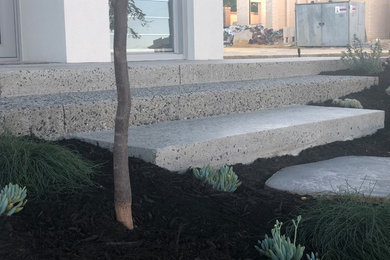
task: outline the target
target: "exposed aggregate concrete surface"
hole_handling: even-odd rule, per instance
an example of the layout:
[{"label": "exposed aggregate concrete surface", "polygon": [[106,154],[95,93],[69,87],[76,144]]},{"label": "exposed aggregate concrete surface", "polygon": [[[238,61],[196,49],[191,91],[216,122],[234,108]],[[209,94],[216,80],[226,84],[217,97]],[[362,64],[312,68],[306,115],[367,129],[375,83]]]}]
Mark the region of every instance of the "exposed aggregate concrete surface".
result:
[{"label": "exposed aggregate concrete surface", "polygon": [[[332,58],[320,58],[284,59],[235,60],[213,61],[181,61],[137,62],[129,63],[129,80],[132,88],[140,88],[216,82],[220,82],[300,76],[316,75],[323,71],[332,71],[345,69],[345,65],[340,60]],[[2,65],[0,69],[0,97],[13,96],[53,94],[71,92],[79,92],[115,89],[115,79],[112,63],[90,63],[88,64],[46,64],[14,65]]]},{"label": "exposed aggregate concrete surface", "polygon": [[[248,81],[226,82],[180,85],[149,88],[136,88],[132,90],[131,125],[137,125],[184,119],[198,118],[216,115],[253,111],[269,108],[273,108],[296,104],[306,104],[310,102],[319,102],[340,97],[350,93],[357,92],[377,83],[377,77],[327,76],[309,76],[274,79],[264,79]],[[31,134],[48,139],[60,137],[70,133],[110,129],[114,128],[114,119],[117,103],[115,90],[79,92],[39,95],[6,97],[0,98],[0,123],[18,135]]]},{"label": "exposed aggregate concrete surface", "polygon": [[[259,158],[264,158],[289,154],[296,155],[301,151],[307,148],[332,142],[349,140],[371,134],[384,127],[384,112],[376,110],[352,109],[309,106],[294,106],[274,109],[188,120],[173,121],[129,128],[129,156],[137,157],[172,171],[184,171],[191,167],[202,167],[208,164],[215,166],[229,165],[239,163],[250,163]],[[112,150],[114,137],[113,130],[70,135],[69,138],[76,138]]]}]

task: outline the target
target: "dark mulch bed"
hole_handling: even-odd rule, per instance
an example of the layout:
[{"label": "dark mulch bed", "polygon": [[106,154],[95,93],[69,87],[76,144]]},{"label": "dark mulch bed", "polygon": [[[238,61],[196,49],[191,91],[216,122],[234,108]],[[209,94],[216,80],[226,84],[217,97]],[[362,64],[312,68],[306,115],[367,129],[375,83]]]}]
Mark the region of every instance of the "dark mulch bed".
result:
[{"label": "dark mulch bed", "polygon": [[249,259],[260,258],[253,246],[265,233],[270,231],[276,219],[287,220],[295,209],[306,204],[300,197],[264,188],[264,183],[266,179],[281,168],[292,165],[317,161],[345,155],[365,155],[390,156],[390,97],[385,94],[384,90],[390,83],[390,67],[381,76],[381,85],[347,97],[359,99],[365,108],[386,110],[386,129],[380,131],[375,135],[348,142],[338,142],[306,150],[296,157],[286,156],[269,159],[260,159],[249,165],[235,165],[234,168],[244,184],[233,194],[216,192],[200,184],[189,172],[183,175],[175,174],[136,159],[129,159],[131,171],[133,194],[133,208],[136,230],[132,232],[126,230],[119,224],[115,222],[113,206],[113,188],[111,152],[76,141],[65,141],[61,143],[79,151],[87,158],[99,163],[106,163],[95,179],[101,187],[70,196],[51,196],[41,201],[30,201],[22,212],[12,217],[0,220],[0,259]]}]

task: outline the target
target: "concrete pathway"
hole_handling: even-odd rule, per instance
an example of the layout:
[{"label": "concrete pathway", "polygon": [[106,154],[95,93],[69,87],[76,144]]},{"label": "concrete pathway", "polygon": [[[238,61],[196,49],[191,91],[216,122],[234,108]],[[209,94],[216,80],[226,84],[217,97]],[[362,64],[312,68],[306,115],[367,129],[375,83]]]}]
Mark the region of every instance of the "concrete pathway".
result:
[{"label": "concrete pathway", "polygon": [[[232,59],[255,58],[270,58],[293,57],[297,57],[297,47],[291,47],[279,48],[270,46],[264,47],[258,47],[251,45],[246,46],[234,47],[224,47],[224,59]],[[335,47],[313,48],[307,48],[301,47],[301,57],[340,57],[342,52],[342,51],[346,51],[346,47]],[[388,55],[388,49],[384,49],[383,52],[384,55]],[[364,50],[369,51],[369,48]]]},{"label": "concrete pathway", "polygon": [[323,161],[284,168],[275,174],[266,182],[266,186],[279,190],[287,191],[293,193],[304,195],[312,195],[331,194],[347,192],[357,192],[375,197],[385,197],[390,196],[390,157],[351,156],[346,156]]}]

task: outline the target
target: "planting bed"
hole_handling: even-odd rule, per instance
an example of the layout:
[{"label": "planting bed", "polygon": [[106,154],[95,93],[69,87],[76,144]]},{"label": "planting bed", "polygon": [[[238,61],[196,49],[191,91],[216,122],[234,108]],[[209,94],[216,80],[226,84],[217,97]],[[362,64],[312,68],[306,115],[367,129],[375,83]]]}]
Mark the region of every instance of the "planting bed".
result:
[{"label": "planting bed", "polygon": [[286,156],[268,159],[260,159],[249,165],[238,165],[232,166],[243,183],[235,193],[227,193],[217,192],[205,187],[188,172],[182,176],[135,159],[129,159],[133,192],[133,208],[136,230],[132,232],[126,230],[114,220],[113,197],[112,154],[105,150],[76,141],[63,141],[59,143],[79,152],[86,158],[104,164],[95,178],[98,187],[80,194],[62,196],[52,195],[38,201],[29,201],[22,212],[10,218],[1,218],[0,223],[0,259],[260,259],[259,255],[254,246],[273,226],[275,219],[285,220],[290,219],[295,208],[310,203],[310,198],[304,201],[298,196],[263,188],[266,179],[283,167],[328,159],[339,156],[352,155],[390,156],[390,97],[385,94],[386,87],[390,85],[390,67],[386,72],[382,73],[379,86],[348,96],[359,100],[365,108],[386,110],[386,128],[371,136],[347,142],[337,142],[303,151],[298,157]]}]

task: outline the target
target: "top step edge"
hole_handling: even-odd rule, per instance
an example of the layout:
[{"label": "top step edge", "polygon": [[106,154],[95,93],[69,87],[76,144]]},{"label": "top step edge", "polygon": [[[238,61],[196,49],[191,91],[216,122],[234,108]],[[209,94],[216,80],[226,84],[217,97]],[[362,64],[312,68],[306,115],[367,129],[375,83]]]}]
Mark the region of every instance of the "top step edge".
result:
[{"label": "top step edge", "polygon": [[[148,67],[169,66],[192,65],[227,64],[242,64],[265,63],[276,63],[295,62],[318,61],[318,62],[325,61],[337,61],[341,59],[337,57],[307,57],[295,58],[273,58],[251,59],[235,59],[213,60],[168,60],[146,61],[128,61],[128,67]],[[105,69],[114,67],[113,62],[91,62],[89,63],[31,63],[9,64],[0,64],[0,73],[12,71],[32,70],[75,69],[94,69],[98,68]]]},{"label": "top step edge", "polygon": [[[235,91],[250,89],[254,87],[271,89],[276,87],[301,85],[333,83],[354,82],[363,82],[366,88],[378,84],[378,77],[374,76],[357,76],[323,75],[312,75],[308,76],[303,76],[268,79],[258,79],[235,81],[215,82],[177,85],[148,88],[132,88],[132,98],[143,98],[153,96],[187,95],[191,93],[218,92],[222,93],[226,91]],[[24,105],[30,101],[36,102],[40,100],[57,105],[59,100],[63,99],[68,101],[71,100],[88,100],[92,102],[108,100],[114,100],[116,96],[116,89],[109,89],[105,90],[79,91],[32,95],[26,95],[4,96],[2,98],[3,103],[8,103],[19,102]],[[68,104],[66,101],[60,104]]]},{"label": "top step edge", "polygon": [[[130,87],[137,88],[143,88],[169,86],[188,84],[211,83],[250,80],[279,78],[317,75],[322,72],[342,70],[347,67],[338,59],[313,59],[301,60],[287,59],[283,60],[271,59],[267,61],[237,61],[233,62],[221,61],[169,63],[145,63],[134,66],[130,63],[129,72]],[[30,95],[51,94],[73,92],[83,92],[115,89],[115,78],[112,64],[49,64],[27,65],[8,65],[0,66],[0,97]]]}]

